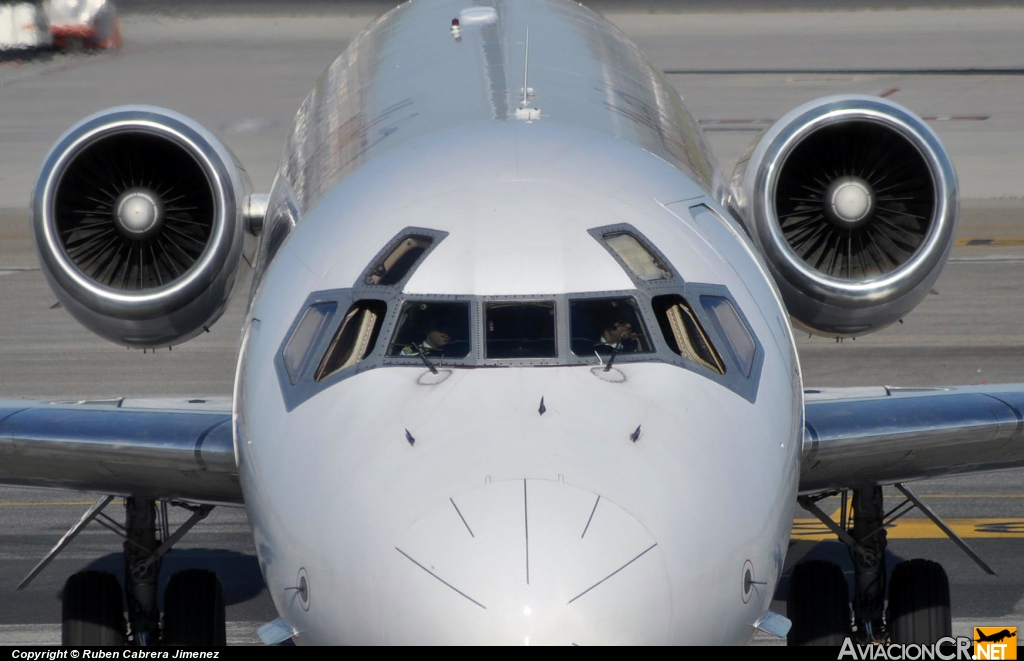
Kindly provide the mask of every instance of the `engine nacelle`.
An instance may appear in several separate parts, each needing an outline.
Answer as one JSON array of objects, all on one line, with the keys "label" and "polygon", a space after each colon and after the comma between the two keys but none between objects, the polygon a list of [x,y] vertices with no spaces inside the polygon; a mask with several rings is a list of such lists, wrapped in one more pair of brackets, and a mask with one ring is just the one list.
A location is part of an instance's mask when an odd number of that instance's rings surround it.
[{"label": "engine nacelle", "polygon": [[879,97],[851,95],[822,98],[802,105],[778,120],[748,149],[733,173],[731,204],[766,259],[795,324],[810,332],[835,337],[855,336],[876,331],[902,318],[927,296],[944,266],[955,237],[959,206],[956,176],[951,160],[934,132],[917,116],[898,105]]},{"label": "engine nacelle", "polygon": [[127,106],[108,110],[82,120],[61,137],[46,157],[34,189],[32,204],[33,237],[43,272],[61,304],[84,326],[109,341],[129,347],[163,347],[185,342],[209,327],[226,309],[246,242],[243,214],[250,187],[248,176],[230,152],[202,126],[183,115],[157,107]]}]

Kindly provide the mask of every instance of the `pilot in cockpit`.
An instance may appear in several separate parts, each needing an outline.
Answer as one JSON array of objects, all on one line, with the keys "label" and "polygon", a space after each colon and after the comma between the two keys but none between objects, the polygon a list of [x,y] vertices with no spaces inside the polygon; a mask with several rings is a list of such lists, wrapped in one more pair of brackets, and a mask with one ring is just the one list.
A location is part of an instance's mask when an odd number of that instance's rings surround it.
[{"label": "pilot in cockpit", "polygon": [[402,348],[400,355],[407,356],[414,356],[422,353],[429,356],[436,355],[443,355],[444,349],[452,340],[450,325],[443,316],[434,316],[427,319],[418,330],[419,339],[411,344]]},{"label": "pilot in cockpit", "polygon": [[601,325],[603,329],[599,339],[595,344],[595,348],[600,352],[602,347],[607,347],[621,353],[629,353],[636,352],[639,348],[639,337],[632,324],[631,315],[625,314],[620,314],[615,316],[608,315],[606,321]]},{"label": "pilot in cockpit", "polygon": [[422,355],[431,358],[463,358],[468,354],[469,348],[470,324],[469,303],[460,301],[409,301],[404,304],[399,318],[395,335],[388,352],[389,356],[404,357],[413,357]]},{"label": "pilot in cockpit", "polygon": [[612,353],[641,353],[650,351],[649,344],[645,337],[634,302],[630,299],[597,299],[575,301],[571,303],[574,331],[573,352],[581,356],[593,356],[594,352],[606,356]]}]

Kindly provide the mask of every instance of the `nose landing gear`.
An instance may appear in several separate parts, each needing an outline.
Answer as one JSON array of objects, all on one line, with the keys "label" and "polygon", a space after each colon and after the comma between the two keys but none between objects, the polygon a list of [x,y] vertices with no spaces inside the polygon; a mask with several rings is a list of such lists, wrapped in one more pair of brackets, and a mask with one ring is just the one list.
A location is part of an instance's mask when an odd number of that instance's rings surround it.
[{"label": "nose landing gear", "polygon": [[849,550],[854,570],[852,609],[848,594],[846,577],[840,567],[831,562],[811,561],[798,564],[792,569],[788,585],[787,616],[794,623],[787,639],[790,645],[841,645],[848,636],[861,643],[885,642],[930,644],[952,633],[948,577],[940,564],[927,560],[917,559],[899,563],[894,569],[888,587],[888,606],[886,610],[886,525],[917,507],[934,522],[989,573],[995,573],[904,485],[895,485],[908,498],[888,513],[884,512],[881,486],[872,486],[852,490],[853,525],[847,521],[847,492],[843,492],[840,522],[833,521],[817,505],[817,501],[837,494],[831,493],[799,497],[799,503],[831,529]]},{"label": "nose landing gear", "polygon": [[162,628],[157,593],[158,581],[163,557],[183,535],[212,511],[213,507],[208,505],[196,506],[183,503],[169,503],[192,512],[191,516],[172,533],[168,521],[168,503],[139,497],[125,498],[125,524],[121,525],[102,511],[114,498],[106,495],[81,518],[16,589],[23,589],[90,521],[95,521],[124,538],[123,550],[125,566],[123,591],[116,575],[107,572],[85,571],[74,574],[66,581],[62,599],[62,644],[75,646],[116,645],[148,646],[161,644],[178,645],[221,646],[226,645],[225,599],[222,585],[214,572],[197,569],[182,570],[172,575],[165,590],[165,605]]}]

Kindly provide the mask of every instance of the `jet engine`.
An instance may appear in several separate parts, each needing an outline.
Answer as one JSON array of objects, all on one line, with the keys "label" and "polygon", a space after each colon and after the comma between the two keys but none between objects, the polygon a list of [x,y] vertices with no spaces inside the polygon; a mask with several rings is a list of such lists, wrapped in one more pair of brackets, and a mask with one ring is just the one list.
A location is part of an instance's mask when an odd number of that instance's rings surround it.
[{"label": "jet engine", "polygon": [[186,342],[214,323],[226,309],[246,243],[244,211],[250,187],[248,176],[231,154],[215,137],[194,121],[173,111],[147,106],[127,106],[108,110],[82,120],[61,137],[46,158],[34,188],[32,204],[33,237],[43,272],[61,304],[85,327],[111,342],[130,347],[160,347]]},{"label": "jet engine", "polygon": [[934,132],[918,116],[883,98],[858,95],[827,97],[804,104],[778,120],[752,144],[733,172],[731,204],[764,256],[796,326],[817,334],[838,337],[854,336],[876,331],[902,318],[930,292],[952,248],[958,217],[958,187],[952,162]]}]

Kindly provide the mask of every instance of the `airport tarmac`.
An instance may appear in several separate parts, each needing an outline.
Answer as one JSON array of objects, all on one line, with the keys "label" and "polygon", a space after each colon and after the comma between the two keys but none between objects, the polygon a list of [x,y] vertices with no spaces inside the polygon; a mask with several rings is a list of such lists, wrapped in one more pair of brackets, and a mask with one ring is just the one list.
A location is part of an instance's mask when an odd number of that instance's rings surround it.
[{"label": "airport tarmac", "polygon": [[[1024,84],[1024,9],[992,8],[974,10],[914,8],[898,11],[732,13],[611,16],[669,76],[706,129],[709,141],[727,173],[760,128],[801,102],[826,94],[849,92],[886,95],[928,118],[948,148],[958,169],[963,193],[963,219],[953,255],[933,293],[901,325],[842,344],[820,338],[798,337],[805,382],[810,386],[969,384],[1024,381]],[[57,54],[37,61],[0,60],[0,397],[83,399],[124,395],[229,395],[244,293],[211,332],[171,351],[144,354],[115,347],[89,334],[58,307],[36,264],[28,234],[26,205],[32,181],[47,149],[68,126],[87,114],[119,103],[140,102],[166,106],[190,115],[217,133],[248,168],[257,190],[268,190],[293,112],[326,64],[371,17],[328,12],[323,15],[243,16],[222,13],[193,19],[137,13],[124,17],[125,46],[121,52],[74,56]],[[942,516],[949,517],[999,575],[989,578],[937,531],[913,514],[890,531],[890,560],[924,556],[942,562],[949,574],[957,626],[1024,623],[1024,473],[1010,472],[921,483],[917,489]],[[89,505],[88,495],[17,489],[0,490],[0,644],[59,641],[60,590],[67,575],[90,566],[119,571],[119,539],[99,527],[87,529],[26,591],[12,595],[11,589]],[[165,561],[166,576],[177,567],[200,566],[218,570],[227,589],[231,641],[252,644],[256,625],[277,617],[262,584],[243,510],[219,509],[189,534]],[[848,565],[843,547],[825,540],[801,512],[787,564],[807,555],[833,557]]]}]

